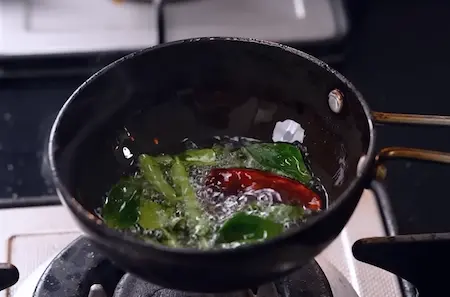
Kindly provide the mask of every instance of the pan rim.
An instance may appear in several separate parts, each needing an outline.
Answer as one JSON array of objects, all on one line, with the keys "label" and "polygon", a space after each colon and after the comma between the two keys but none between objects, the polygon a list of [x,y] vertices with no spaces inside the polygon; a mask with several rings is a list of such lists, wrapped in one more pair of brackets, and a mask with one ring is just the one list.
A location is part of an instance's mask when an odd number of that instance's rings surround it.
[{"label": "pan rim", "polygon": [[[349,199],[350,195],[362,185],[368,175],[375,156],[375,147],[376,137],[371,110],[362,95],[350,81],[344,76],[324,62],[304,52],[288,46],[274,42],[251,38],[231,37],[201,37],[174,41],[139,50],[129,54],[107,65],[95,73],[79,86],[66,101],[59,111],[54,121],[49,135],[47,157],[49,161],[50,173],[58,195],[63,204],[68,207],[84,227],[89,229],[88,233],[93,233],[109,240],[117,241],[137,247],[182,256],[210,256],[248,252],[258,248],[265,248],[279,243],[302,233],[317,222],[326,218],[338,209],[345,199]],[[203,250],[191,248],[173,248],[144,241],[109,227],[101,220],[85,209],[69,192],[59,177],[54,154],[59,125],[66,112],[70,108],[71,104],[87,86],[113,67],[137,56],[167,47],[186,43],[205,42],[242,42],[277,48],[298,56],[311,62],[337,77],[342,83],[354,93],[366,116],[369,132],[369,142],[366,154],[366,162],[361,168],[360,173],[326,210],[309,219],[303,224],[297,228],[284,232],[278,236],[264,241],[229,249],[215,249]]]}]

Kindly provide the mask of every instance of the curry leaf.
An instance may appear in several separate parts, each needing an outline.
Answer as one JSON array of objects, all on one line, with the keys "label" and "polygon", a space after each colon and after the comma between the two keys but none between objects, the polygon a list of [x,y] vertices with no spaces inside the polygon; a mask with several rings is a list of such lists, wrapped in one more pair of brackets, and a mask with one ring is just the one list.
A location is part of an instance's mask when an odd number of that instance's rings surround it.
[{"label": "curry leaf", "polygon": [[282,225],[271,220],[248,214],[241,212],[239,212],[225,222],[219,231],[218,243],[245,242],[252,242],[267,239],[279,235],[284,230]]},{"label": "curry leaf", "polygon": [[184,162],[190,165],[212,165],[216,164],[216,152],[212,149],[191,149],[186,151],[180,155],[180,159]]},{"label": "curry leaf", "polygon": [[139,220],[139,200],[142,190],[140,185],[142,181],[130,177],[119,181],[109,192],[102,210],[102,216],[108,226],[123,229],[133,226]]},{"label": "curry leaf", "polygon": [[161,155],[155,156],[153,158],[156,162],[162,166],[166,166],[171,165],[172,161],[173,163],[173,159],[170,155],[166,155],[162,154]]},{"label": "curry leaf", "polygon": [[305,164],[303,157],[299,149],[294,145],[286,143],[255,143],[242,148],[246,152],[258,163],[266,170],[289,177],[306,184],[311,180],[312,176]]}]

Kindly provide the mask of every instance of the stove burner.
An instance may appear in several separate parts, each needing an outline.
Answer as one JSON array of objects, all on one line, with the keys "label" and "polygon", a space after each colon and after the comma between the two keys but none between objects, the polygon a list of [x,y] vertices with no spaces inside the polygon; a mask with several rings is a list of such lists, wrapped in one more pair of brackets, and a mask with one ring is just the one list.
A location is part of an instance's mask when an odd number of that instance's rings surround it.
[{"label": "stove burner", "polygon": [[215,294],[189,293],[165,288],[149,283],[130,274],[126,274],[120,281],[114,293],[113,297],[190,297],[254,297],[255,294],[258,297],[325,297],[332,296],[331,289],[325,275],[317,263],[315,261],[310,264],[305,266],[291,275],[273,283],[261,286],[255,290],[251,290],[231,293]]},{"label": "stove burner", "polygon": [[54,258],[39,280],[33,295],[33,297],[84,297],[89,295],[92,285],[99,284],[105,292],[107,296],[112,296],[117,284],[125,273],[116,267],[95,247],[90,240],[84,237],[80,237],[72,242],[59,254]]},{"label": "stove burner", "polygon": [[213,294],[189,293],[165,288],[149,283],[130,274],[126,274],[115,266],[95,247],[90,240],[84,237],[80,237],[73,242],[53,260],[40,279],[33,295],[35,297],[79,297],[83,296],[132,297],[210,297],[333,297],[329,282],[319,265],[314,261],[292,274],[282,279],[266,285],[261,286],[257,289],[231,293]]}]

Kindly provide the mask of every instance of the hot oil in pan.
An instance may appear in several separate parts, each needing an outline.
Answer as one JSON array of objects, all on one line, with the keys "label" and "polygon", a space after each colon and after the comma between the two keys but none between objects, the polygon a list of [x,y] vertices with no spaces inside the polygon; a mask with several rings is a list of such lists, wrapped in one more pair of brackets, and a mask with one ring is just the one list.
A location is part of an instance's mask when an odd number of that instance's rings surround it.
[{"label": "hot oil in pan", "polygon": [[[171,154],[138,155],[126,145],[135,141],[126,130],[125,135],[119,139],[116,151],[134,170],[133,174],[126,176],[107,193],[104,206],[99,212],[109,226],[127,232],[132,232],[145,240],[149,240],[173,247],[214,248],[228,248],[263,240],[277,235],[284,230],[297,226],[326,207],[328,198],[325,189],[318,178],[311,172],[305,148],[298,143],[262,143],[257,140],[241,137],[215,137],[206,141],[194,141],[186,138],[176,150],[170,150]],[[159,140],[155,138],[153,142],[158,145]]]}]

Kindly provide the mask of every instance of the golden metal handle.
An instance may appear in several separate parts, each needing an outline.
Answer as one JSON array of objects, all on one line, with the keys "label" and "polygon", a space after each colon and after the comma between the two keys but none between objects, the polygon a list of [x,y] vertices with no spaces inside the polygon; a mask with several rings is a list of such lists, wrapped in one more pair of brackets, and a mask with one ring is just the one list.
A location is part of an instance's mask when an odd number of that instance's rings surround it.
[{"label": "golden metal handle", "polygon": [[394,159],[398,158],[407,159],[429,161],[450,164],[450,153],[429,150],[425,150],[413,148],[397,147],[388,147],[382,149],[378,154],[376,158],[377,162],[381,162],[386,159]]},{"label": "golden metal handle", "polygon": [[375,122],[380,123],[395,124],[418,125],[444,126],[450,126],[450,116],[425,115],[413,114],[388,113],[383,112],[371,112]]},{"label": "golden metal handle", "polygon": [[[450,153],[415,148],[399,147],[388,147],[381,150],[376,157],[376,161],[377,165],[376,170],[376,175],[377,179],[385,179],[387,171],[382,163],[390,159],[404,159],[426,161],[450,164]],[[388,113],[380,112],[373,112],[372,115],[376,123],[396,124],[413,125],[442,126],[450,126],[450,116],[421,115]]]}]

